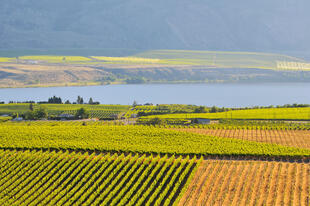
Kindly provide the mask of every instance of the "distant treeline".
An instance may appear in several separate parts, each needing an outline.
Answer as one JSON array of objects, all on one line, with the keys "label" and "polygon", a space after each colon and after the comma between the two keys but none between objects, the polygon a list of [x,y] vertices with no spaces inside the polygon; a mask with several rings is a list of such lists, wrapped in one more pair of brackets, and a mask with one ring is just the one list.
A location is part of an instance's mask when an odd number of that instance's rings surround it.
[{"label": "distant treeline", "polygon": [[[85,104],[98,105],[101,103],[98,101],[93,101],[92,97],[91,96],[88,102],[84,101],[83,97],[78,96],[76,102],[72,102],[72,103],[68,100],[67,99],[64,103],[60,97],[53,96],[53,97],[48,98],[48,101],[40,101],[36,102],[32,100],[26,101],[9,101],[9,104],[16,103],[30,103],[47,104]],[[5,104],[5,102],[0,102],[0,104]]]},{"label": "distant treeline", "polygon": [[[157,104],[156,106],[151,103],[137,104],[135,100],[132,106],[138,110],[139,116],[152,115],[160,114],[177,113],[211,113],[224,112],[234,110],[262,109],[273,108],[299,108],[310,107],[310,104],[296,104],[298,103],[290,104],[278,105],[262,106],[244,107],[236,108],[220,107],[214,106],[210,107],[206,106],[187,105],[177,104]],[[64,103],[60,97],[54,96],[45,101],[40,101],[36,102],[32,100],[22,101],[9,101],[9,104],[18,103],[29,103],[35,104],[33,103],[42,104],[83,104],[98,105],[101,103],[98,101],[94,101],[92,97],[87,101],[84,101],[84,97],[78,96],[76,102],[71,102],[67,99]],[[148,111],[146,115],[143,110],[137,109],[140,106],[153,106],[152,111]],[[1,100],[0,104],[5,104],[5,102]]]}]

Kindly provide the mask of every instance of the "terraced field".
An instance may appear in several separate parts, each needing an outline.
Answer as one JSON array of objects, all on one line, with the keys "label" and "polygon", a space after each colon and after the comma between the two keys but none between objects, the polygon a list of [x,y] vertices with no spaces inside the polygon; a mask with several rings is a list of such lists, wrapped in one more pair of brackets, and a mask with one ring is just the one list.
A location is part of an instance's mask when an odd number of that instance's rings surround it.
[{"label": "terraced field", "polygon": [[289,162],[245,161],[223,160],[204,160],[201,164],[196,173],[185,194],[179,203],[180,206],[187,205],[233,205],[237,206],[258,205],[291,205],[308,206],[310,203],[310,163]]},{"label": "terraced field", "polygon": [[183,131],[220,137],[235,138],[245,140],[260,142],[279,144],[282,145],[302,148],[306,148],[310,149],[310,130],[245,130],[241,129],[233,130],[227,130],[219,129],[215,130],[209,129],[185,128],[187,129],[176,129],[179,131]]},{"label": "terraced field", "polygon": [[184,157],[150,156],[130,154],[105,154],[85,153],[62,151],[53,151],[49,152],[24,150],[25,151],[7,150],[0,150],[1,163],[0,182],[0,204],[3,205],[155,205],[173,205],[180,197],[189,178],[199,162],[195,158],[191,159]]}]

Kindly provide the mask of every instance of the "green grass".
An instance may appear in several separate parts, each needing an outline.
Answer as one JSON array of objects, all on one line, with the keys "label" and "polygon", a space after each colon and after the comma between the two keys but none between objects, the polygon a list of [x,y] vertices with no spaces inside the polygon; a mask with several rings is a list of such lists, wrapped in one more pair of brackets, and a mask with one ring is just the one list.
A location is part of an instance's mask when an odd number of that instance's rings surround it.
[{"label": "green grass", "polygon": [[142,120],[153,119],[151,118],[172,119],[191,119],[196,118],[219,119],[241,119],[274,120],[310,120],[310,108],[272,108],[270,109],[259,109],[237,110],[225,112],[213,113],[200,113],[178,114],[155,115],[145,117],[141,117]]},{"label": "green grass", "polygon": [[26,123],[14,124],[0,123],[0,148],[51,148],[74,149],[90,150],[109,151],[135,152],[142,153],[148,152],[155,153],[186,154],[198,154],[205,155],[209,154],[216,155],[248,155],[271,156],[310,156],[310,150],[286,147],[273,144],[260,143],[227,138],[210,137],[203,135],[189,133],[144,126],[107,126],[91,125],[85,126],[53,125],[42,125],[38,126],[30,125]]}]

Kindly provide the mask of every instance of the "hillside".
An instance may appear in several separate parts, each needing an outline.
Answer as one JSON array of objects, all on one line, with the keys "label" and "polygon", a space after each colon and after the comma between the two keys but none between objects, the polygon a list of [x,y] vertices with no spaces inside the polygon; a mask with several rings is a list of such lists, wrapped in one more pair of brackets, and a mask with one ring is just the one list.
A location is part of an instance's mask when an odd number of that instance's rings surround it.
[{"label": "hillside", "polygon": [[[310,82],[310,64],[303,59],[285,55],[269,53],[239,52],[226,52],[183,50],[152,50],[145,52],[134,52],[129,56],[104,56],[108,50],[98,51],[88,50],[64,51],[26,51],[21,50],[8,52],[8,57],[0,57],[0,87],[31,87],[54,86],[96,85],[105,84],[126,84],[157,83],[230,83],[295,82]],[[78,53],[82,56],[71,56]],[[81,55],[85,52],[90,55]],[[118,55],[124,51],[119,50]],[[67,55],[62,56],[65,52]]]},{"label": "hillside", "polygon": [[240,0],[232,1],[226,0],[222,1],[200,0],[191,1],[181,0],[172,0],[168,2],[164,0],[153,1],[129,0],[131,1],[117,0],[113,1],[99,0],[84,1],[80,0],[53,1],[43,0],[39,1],[33,0],[2,0],[0,10],[0,49],[43,49],[114,48],[137,49],[143,50],[160,49],[222,50],[231,51],[257,51],[286,53],[304,57],[310,57],[309,47],[310,41],[308,37],[310,33],[310,18],[308,10],[310,3],[306,0],[293,1],[287,0],[262,0],[257,2]]}]

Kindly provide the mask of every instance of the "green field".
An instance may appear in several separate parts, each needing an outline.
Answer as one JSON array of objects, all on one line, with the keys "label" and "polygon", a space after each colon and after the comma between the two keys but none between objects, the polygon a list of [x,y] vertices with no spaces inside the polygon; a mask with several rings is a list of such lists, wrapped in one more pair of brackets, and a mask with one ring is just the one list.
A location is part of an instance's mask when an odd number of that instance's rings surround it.
[{"label": "green field", "polygon": [[47,56],[41,55],[43,56],[23,56],[19,57],[19,60],[26,60],[41,61],[49,63],[70,63],[87,62],[92,60],[87,57],[79,56]]},{"label": "green field", "polygon": [[[146,65],[176,65],[199,66],[203,66],[209,68],[239,68],[276,69],[283,70],[283,68],[278,66],[278,63],[283,64],[303,64],[307,65],[306,61],[302,59],[290,56],[279,54],[247,52],[235,52],[213,51],[202,51],[180,50],[150,50],[128,56],[71,56],[49,55],[23,56],[19,56],[19,63],[26,63],[33,60],[35,64],[46,63],[77,64],[89,65],[98,64],[118,64],[137,65],[141,64]],[[10,62],[17,60],[14,58],[0,57],[0,62]],[[306,67],[298,69],[305,70],[310,70]],[[285,70],[289,69],[291,68],[287,68]]]},{"label": "green field", "polygon": [[[84,108],[90,113],[90,117],[93,118],[103,119],[110,118],[114,115],[118,115],[124,113],[125,113],[129,110],[130,106],[124,105],[91,105],[69,104],[42,104],[41,106],[45,107],[47,110],[49,115],[71,114],[74,115],[78,109],[83,108]],[[0,115],[3,114],[11,114],[18,113],[19,115],[29,111],[29,105],[31,104],[25,103],[13,103],[11,104],[0,104]],[[38,104],[34,104],[34,109],[38,107],[40,106]]]},{"label": "green field", "polygon": [[151,51],[145,52],[135,55],[137,57],[161,59],[162,62],[167,64],[186,65],[194,65],[199,66],[203,65],[218,68],[249,68],[272,69],[277,69],[277,61],[286,62],[305,62],[304,60],[297,58],[289,56],[277,54],[265,53],[243,52],[232,52],[210,51],[201,51],[179,50],[153,50]]},{"label": "green field", "polygon": [[77,152],[53,152],[31,151],[27,150],[23,151],[16,151],[0,150],[1,163],[0,182],[0,205],[117,205],[143,205],[148,204],[155,205],[171,205],[176,202],[184,191],[183,187],[189,180],[191,175],[199,163],[194,159],[184,158],[152,156],[130,154],[126,156],[123,154],[84,154]]},{"label": "green field", "polygon": [[218,119],[232,119],[265,120],[310,120],[310,108],[309,107],[305,108],[280,108],[260,109],[256,109],[234,110],[225,112],[211,113],[200,113],[178,114],[154,115],[145,117],[141,117],[141,120],[147,121],[147,120],[155,118],[166,119],[193,119],[197,118]]},{"label": "green field", "polygon": [[[292,174],[292,181],[297,181],[296,186],[307,193],[309,189],[308,183],[303,180],[309,173],[308,167],[310,158],[310,149],[303,147],[307,142],[300,143],[302,139],[309,138],[310,124],[277,122],[271,121],[221,120],[218,124],[181,126],[169,125],[146,126],[140,125],[125,125],[120,121],[24,121],[20,122],[6,121],[8,117],[1,117],[0,125],[0,205],[115,205],[183,205],[182,200],[206,180],[215,182],[204,187],[211,188],[215,185],[229,185],[239,181],[242,187],[245,183],[234,178],[241,178],[247,174],[245,169],[239,170],[245,166],[261,165],[261,169],[255,168],[255,172],[264,170],[263,166],[268,164],[273,172],[279,169],[272,169],[276,165],[287,165],[287,175]],[[116,111],[123,110],[129,114],[140,112],[148,113],[156,111],[157,106],[137,106],[131,110],[129,106],[115,105],[81,105],[49,104],[45,105],[50,111],[73,111],[83,106],[95,111]],[[253,137],[248,140],[217,135],[204,134],[203,131],[209,129],[232,134],[239,130],[239,134],[248,135],[254,131],[258,134],[268,136],[266,142],[260,142]],[[29,104],[0,105],[1,111],[16,113],[29,109]],[[181,105],[161,105],[161,111],[168,112],[181,110],[190,111],[198,107]],[[309,111],[309,108],[290,108],[288,109],[279,109],[278,113],[289,115],[291,111]],[[257,117],[269,109],[243,110],[233,112],[248,112]],[[232,189],[221,189],[221,193],[237,197]],[[267,177],[271,173],[271,169],[266,169],[263,180],[268,182]],[[195,115],[220,115],[223,113],[197,113]],[[211,197],[211,194],[202,193],[204,197]],[[212,177],[222,177],[220,182]],[[214,175],[206,178],[209,171]],[[303,195],[300,202],[306,202]],[[156,117],[165,117],[170,115],[159,115]],[[300,133],[305,136],[293,136]],[[172,116],[185,114],[169,114]],[[281,138],[276,133],[282,134]],[[229,167],[234,165],[239,167]],[[261,179],[258,175],[257,180]]]},{"label": "green field", "polygon": [[203,135],[167,130],[160,128],[144,126],[104,126],[94,125],[80,126],[56,124],[35,126],[26,122],[16,124],[4,123],[0,124],[0,148],[46,148],[69,149],[94,150],[105,151],[120,151],[124,152],[153,153],[188,154],[206,155],[210,154],[215,155],[248,155],[271,156],[310,156],[310,150],[306,150],[294,148],[285,147],[277,145],[260,143],[227,138],[210,137]]},{"label": "green field", "polygon": [[16,59],[14,58],[0,57],[0,63],[3,62],[12,62]]}]

